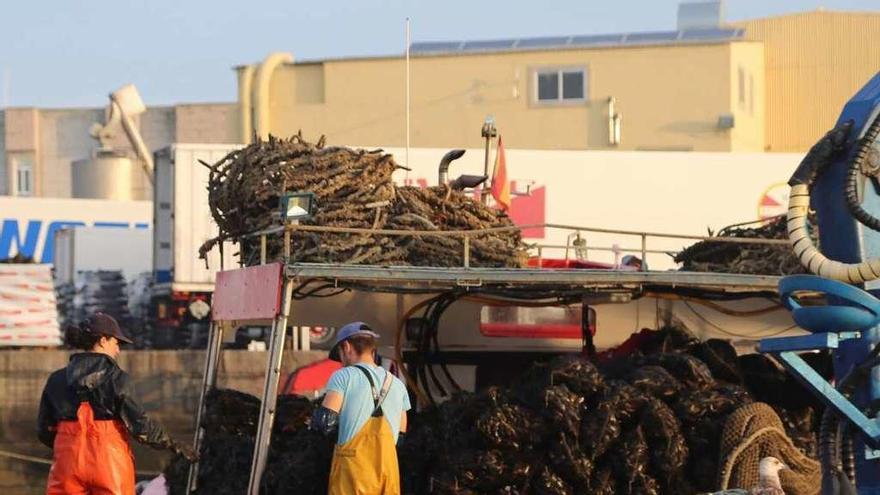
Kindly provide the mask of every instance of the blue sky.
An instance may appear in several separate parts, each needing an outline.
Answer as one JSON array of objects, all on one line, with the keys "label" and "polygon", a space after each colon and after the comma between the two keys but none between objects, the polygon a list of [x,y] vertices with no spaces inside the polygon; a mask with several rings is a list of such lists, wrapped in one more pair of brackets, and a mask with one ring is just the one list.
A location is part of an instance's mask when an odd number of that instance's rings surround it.
[{"label": "blue sky", "polygon": [[[551,0],[547,1],[445,0],[421,1],[387,0],[324,0],[316,2],[253,0],[249,1],[213,0],[52,0],[8,1],[0,9],[0,106],[74,107],[104,105],[107,93],[126,82],[136,83],[148,105],[194,102],[234,101],[236,86],[232,66],[260,60],[271,51],[289,51],[298,59],[402,53],[404,43],[404,18],[412,17],[413,41],[608,33],[674,29],[678,0]],[[726,7],[728,21],[824,8],[831,10],[879,10],[878,0],[728,0]]]}]

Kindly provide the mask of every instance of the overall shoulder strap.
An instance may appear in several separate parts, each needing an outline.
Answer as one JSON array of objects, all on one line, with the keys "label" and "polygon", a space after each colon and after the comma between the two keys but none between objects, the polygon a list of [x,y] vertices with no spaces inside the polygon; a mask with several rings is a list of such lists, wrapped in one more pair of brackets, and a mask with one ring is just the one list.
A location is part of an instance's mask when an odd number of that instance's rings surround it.
[{"label": "overall shoulder strap", "polygon": [[386,369],[386,374],[378,397],[375,401],[375,407],[373,412],[370,416],[376,417],[380,417],[384,415],[383,411],[381,407],[390,389],[393,379],[390,373]]},{"label": "overall shoulder strap", "polygon": [[385,370],[386,374],[381,389],[377,391],[373,378],[373,374],[366,367],[358,365],[353,365],[362,371],[369,381],[373,398],[374,405],[374,409],[371,416],[375,417],[379,417],[383,415],[381,407],[393,383],[393,378],[390,372]]},{"label": "overall shoulder strap", "polygon": [[376,388],[372,373],[366,368],[362,366],[358,365],[353,365],[353,367],[361,371],[366,377],[370,385],[374,404],[379,400],[379,392]]},{"label": "overall shoulder strap", "polygon": [[388,370],[385,370],[385,379],[382,383],[382,390],[379,391],[379,400],[377,405],[376,403],[376,409],[380,408],[385,401],[385,397],[388,397],[388,391],[391,390],[391,386],[394,382],[394,378]]}]

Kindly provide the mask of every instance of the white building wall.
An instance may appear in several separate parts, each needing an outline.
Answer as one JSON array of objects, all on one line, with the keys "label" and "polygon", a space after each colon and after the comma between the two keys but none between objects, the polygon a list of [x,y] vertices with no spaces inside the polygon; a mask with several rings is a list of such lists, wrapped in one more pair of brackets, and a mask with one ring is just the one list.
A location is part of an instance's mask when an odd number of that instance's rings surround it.
[{"label": "white building wall", "polygon": [[5,139],[2,139],[2,136],[5,136],[5,113],[0,112],[0,195],[8,195],[9,193],[8,175],[6,161],[6,156]]}]

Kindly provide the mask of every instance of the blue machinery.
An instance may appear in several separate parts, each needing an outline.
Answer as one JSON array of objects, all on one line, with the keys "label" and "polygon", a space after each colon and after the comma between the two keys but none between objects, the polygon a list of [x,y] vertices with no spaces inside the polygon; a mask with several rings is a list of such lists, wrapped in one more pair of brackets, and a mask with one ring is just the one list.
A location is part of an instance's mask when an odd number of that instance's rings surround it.
[{"label": "blue machinery", "polygon": [[[798,325],[812,334],[805,336],[762,340],[759,349],[776,357],[790,372],[828,406],[828,413],[823,417],[820,444],[823,469],[823,494],[849,493],[853,481],[859,494],[880,494],[880,336],[880,200],[880,76],[879,72],[845,106],[836,127],[812,148],[789,183],[792,187],[788,217],[788,229],[795,253],[810,271],[821,276],[803,275],[787,277],[779,283],[780,296]],[[795,353],[826,348],[833,353],[835,384],[830,384]],[[817,212],[821,253],[810,239],[807,217],[810,207]],[[806,292],[824,295],[827,305],[802,305],[796,296]],[[841,453],[852,439],[850,457]]]}]

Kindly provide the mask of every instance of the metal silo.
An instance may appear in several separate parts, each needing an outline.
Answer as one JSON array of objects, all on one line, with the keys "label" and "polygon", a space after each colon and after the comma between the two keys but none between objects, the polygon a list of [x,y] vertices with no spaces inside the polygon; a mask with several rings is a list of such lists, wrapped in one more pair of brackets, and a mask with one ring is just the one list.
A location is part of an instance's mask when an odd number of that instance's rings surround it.
[{"label": "metal silo", "polygon": [[93,154],[92,158],[75,161],[72,165],[72,180],[73,198],[85,199],[138,200],[142,199],[136,190],[136,175],[142,174],[140,168],[125,152],[108,150],[96,150]]}]

